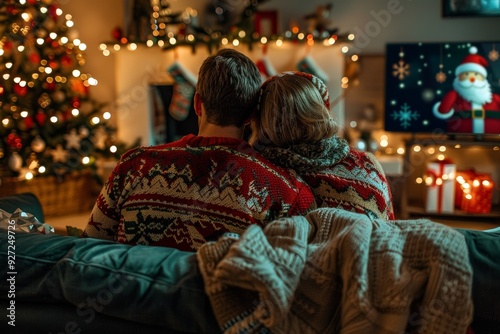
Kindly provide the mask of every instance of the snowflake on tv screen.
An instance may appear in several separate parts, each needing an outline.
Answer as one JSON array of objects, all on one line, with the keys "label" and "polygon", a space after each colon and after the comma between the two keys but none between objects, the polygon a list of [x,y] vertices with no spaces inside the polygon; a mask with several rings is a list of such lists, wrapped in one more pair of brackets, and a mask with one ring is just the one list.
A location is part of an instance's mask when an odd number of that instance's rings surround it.
[{"label": "snowflake on tv screen", "polygon": [[416,111],[412,111],[410,107],[406,102],[401,108],[401,110],[395,111],[394,110],[391,116],[395,121],[399,121],[400,125],[402,128],[406,129],[411,126],[411,122],[418,119],[421,115]]},{"label": "snowflake on tv screen", "polygon": [[395,77],[397,76],[399,80],[403,80],[405,77],[409,76],[410,72],[410,65],[406,63],[402,60],[398,60],[400,61],[396,64],[393,64],[393,74]]}]

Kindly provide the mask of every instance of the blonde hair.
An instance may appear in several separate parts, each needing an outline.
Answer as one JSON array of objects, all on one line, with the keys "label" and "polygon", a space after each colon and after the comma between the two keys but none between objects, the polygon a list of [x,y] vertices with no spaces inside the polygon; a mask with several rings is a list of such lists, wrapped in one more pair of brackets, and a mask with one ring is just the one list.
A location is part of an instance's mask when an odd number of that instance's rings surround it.
[{"label": "blonde hair", "polygon": [[289,73],[276,76],[269,79],[262,86],[259,106],[255,116],[252,121],[252,135],[250,139],[251,144],[271,145],[281,147],[288,147],[295,144],[312,143],[334,136],[338,130],[338,126],[329,109],[329,100],[325,101],[319,88],[326,88],[322,82],[320,87],[311,80],[302,75],[294,75],[294,71]]}]

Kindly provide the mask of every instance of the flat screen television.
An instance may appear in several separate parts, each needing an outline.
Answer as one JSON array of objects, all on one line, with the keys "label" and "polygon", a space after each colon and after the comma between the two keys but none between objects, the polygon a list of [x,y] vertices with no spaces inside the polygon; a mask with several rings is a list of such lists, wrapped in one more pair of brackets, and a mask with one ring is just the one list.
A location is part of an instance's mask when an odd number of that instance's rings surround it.
[{"label": "flat screen television", "polygon": [[386,45],[385,100],[385,130],[391,132],[432,133],[456,135],[500,135],[500,42],[444,42],[442,43],[390,43]]}]

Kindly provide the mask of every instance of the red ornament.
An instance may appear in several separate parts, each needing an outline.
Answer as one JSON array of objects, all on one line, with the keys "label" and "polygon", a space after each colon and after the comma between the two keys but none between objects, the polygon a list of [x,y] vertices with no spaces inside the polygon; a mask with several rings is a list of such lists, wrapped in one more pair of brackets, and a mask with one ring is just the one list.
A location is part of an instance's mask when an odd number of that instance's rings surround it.
[{"label": "red ornament", "polygon": [[49,66],[52,70],[56,70],[59,66],[59,64],[55,61],[53,60],[49,62]]},{"label": "red ornament", "polygon": [[65,67],[71,67],[73,64],[73,62],[70,56],[66,55],[62,55],[64,56],[61,56],[61,60],[60,61],[62,66]]},{"label": "red ornament", "polygon": [[80,102],[79,98],[75,97],[73,97],[72,100],[72,104],[73,108],[79,108],[81,103]]},{"label": "red ornament", "polygon": [[70,84],[71,84],[71,88],[74,93],[79,96],[84,96],[88,95],[89,89],[89,87],[87,87],[84,85],[84,81],[78,78],[72,78]]},{"label": "red ornament", "polygon": [[37,0],[28,0],[27,2],[29,3],[27,4],[34,5],[37,3]]},{"label": "red ornament", "polygon": [[40,61],[40,55],[36,52],[32,52],[29,56],[29,58],[30,62],[34,64],[38,64]]},{"label": "red ornament", "polygon": [[37,115],[35,116],[37,121],[39,125],[44,125],[46,118],[46,114],[42,111],[38,111]]},{"label": "red ornament", "polygon": [[13,88],[14,93],[17,95],[21,96],[25,96],[27,94],[28,90],[29,89],[25,86],[22,86],[18,84],[15,84]]},{"label": "red ornament", "polygon": [[13,46],[12,42],[7,40],[7,41],[4,42],[3,47],[4,52],[7,53],[11,50]]},{"label": "red ornament", "polygon": [[7,142],[9,146],[13,149],[21,149],[22,147],[22,141],[20,137],[16,134],[14,133],[10,133],[7,137]]},{"label": "red ornament", "polygon": [[0,95],[3,95],[4,93],[4,89],[1,85],[0,87]]},{"label": "red ornament", "polygon": [[29,129],[33,128],[34,122],[33,118],[31,116],[27,116],[29,117],[26,117],[24,121],[26,128],[26,130],[31,130]]},{"label": "red ornament", "polygon": [[121,28],[119,27],[115,27],[112,31],[112,35],[113,39],[119,41],[123,36],[123,32]]},{"label": "red ornament", "polygon": [[11,15],[15,15],[19,12],[18,11],[15,7],[14,5],[10,5],[8,6],[7,7],[7,13]]},{"label": "red ornament", "polygon": [[62,117],[63,121],[65,121],[69,120],[72,114],[70,114],[72,113],[68,110],[62,112]]},{"label": "red ornament", "polygon": [[44,88],[48,91],[54,91],[56,87],[56,83],[54,82],[46,83],[48,82],[44,83]]},{"label": "red ornament", "polygon": [[51,5],[50,7],[49,5],[49,10],[48,12],[51,18],[55,21],[58,19],[58,15],[57,13],[58,7],[55,5]]}]

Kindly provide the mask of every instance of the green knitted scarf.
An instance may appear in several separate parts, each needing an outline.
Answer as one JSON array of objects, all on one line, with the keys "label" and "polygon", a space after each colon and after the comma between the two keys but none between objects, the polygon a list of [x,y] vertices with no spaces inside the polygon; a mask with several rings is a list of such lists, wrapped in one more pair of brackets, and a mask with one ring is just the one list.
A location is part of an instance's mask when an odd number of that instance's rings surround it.
[{"label": "green knitted scarf", "polygon": [[321,170],[326,167],[330,167],[340,162],[345,158],[349,151],[348,143],[343,139],[336,136],[314,143],[305,143],[293,145],[287,148],[283,148],[272,146],[268,146],[258,142],[253,147],[272,162],[281,167],[293,169],[300,174]]}]

